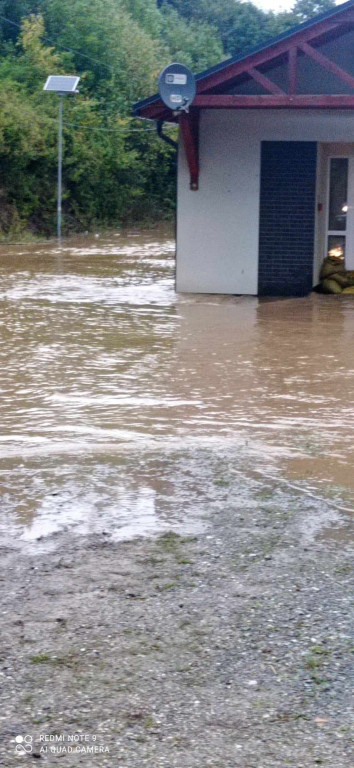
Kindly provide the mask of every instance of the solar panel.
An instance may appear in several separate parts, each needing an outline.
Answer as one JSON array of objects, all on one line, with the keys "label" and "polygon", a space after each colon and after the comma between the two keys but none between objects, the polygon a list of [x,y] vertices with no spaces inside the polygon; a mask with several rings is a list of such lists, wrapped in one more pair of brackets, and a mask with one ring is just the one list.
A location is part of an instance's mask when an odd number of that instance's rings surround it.
[{"label": "solar panel", "polygon": [[44,86],[43,90],[56,92],[63,93],[75,93],[80,77],[74,76],[49,76]]}]

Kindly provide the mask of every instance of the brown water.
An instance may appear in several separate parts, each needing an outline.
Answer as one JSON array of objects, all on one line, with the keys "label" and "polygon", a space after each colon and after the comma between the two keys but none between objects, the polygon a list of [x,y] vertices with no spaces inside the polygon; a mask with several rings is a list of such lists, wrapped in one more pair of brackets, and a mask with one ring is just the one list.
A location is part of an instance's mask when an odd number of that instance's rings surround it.
[{"label": "brown water", "polygon": [[313,295],[303,299],[260,301],[256,298],[182,295],[174,293],[174,242],[169,232],[162,231],[115,233],[108,237],[72,239],[59,249],[54,245],[0,246],[0,417],[1,541],[30,542],[70,527],[75,534],[103,530],[114,538],[179,526],[199,528],[208,510],[226,503],[241,503],[248,482],[257,483],[259,488],[290,482],[303,492],[351,509],[354,499],[354,352],[354,298]]}]

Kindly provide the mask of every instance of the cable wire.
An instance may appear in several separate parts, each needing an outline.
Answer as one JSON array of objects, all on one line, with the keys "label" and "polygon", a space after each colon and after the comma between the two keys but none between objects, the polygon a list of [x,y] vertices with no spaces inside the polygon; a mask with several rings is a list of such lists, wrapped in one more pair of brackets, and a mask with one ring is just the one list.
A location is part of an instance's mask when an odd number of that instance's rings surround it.
[{"label": "cable wire", "polygon": [[[116,129],[111,129],[97,126],[89,125],[79,124],[63,121],[63,125],[67,127],[72,127],[80,130],[85,129],[100,131],[110,133],[136,133],[134,132],[142,133],[155,132],[155,128],[134,128],[124,127]],[[57,122],[57,118],[53,118],[46,115],[43,119],[55,123]]]},{"label": "cable wire", "polygon": [[[69,52],[82,57],[105,68],[114,72],[115,70],[113,66],[104,63],[88,55],[62,45],[56,41],[46,36],[41,36],[41,39],[52,44],[57,48],[58,47],[67,52]],[[22,25],[7,18],[1,15],[0,16],[0,20],[5,22],[20,29],[22,28]],[[29,18],[26,16],[23,18]]]}]

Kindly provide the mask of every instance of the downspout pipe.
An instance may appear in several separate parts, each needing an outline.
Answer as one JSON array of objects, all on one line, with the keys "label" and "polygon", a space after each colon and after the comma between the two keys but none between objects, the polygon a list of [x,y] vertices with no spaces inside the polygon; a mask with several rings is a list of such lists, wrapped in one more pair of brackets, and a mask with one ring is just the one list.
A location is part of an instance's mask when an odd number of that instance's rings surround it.
[{"label": "downspout pipe", "polygon": [[177,150],[178,148],[178,143],[165,134],[163,133],[163,129],[164,121],[162,120],[158,120],[156,125],[157,129],[157,135],[170,146]]}]

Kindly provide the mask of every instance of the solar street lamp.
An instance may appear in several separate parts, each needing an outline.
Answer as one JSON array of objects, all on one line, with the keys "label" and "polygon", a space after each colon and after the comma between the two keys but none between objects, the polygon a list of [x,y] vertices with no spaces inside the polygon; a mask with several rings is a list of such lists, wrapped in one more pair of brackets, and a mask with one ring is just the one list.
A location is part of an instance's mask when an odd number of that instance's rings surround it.
[{"label": "solar street lamp", "polygon": [[62,177],[63,133],[63,98],[69,94],[73,94],[78,93],[77,88],[80,78],[77,76],[49,76],[46,81],[43,90],[50,92],[55,92],[59,97],[59,116],[58,139],[58,181],[57,204],[57,233],[59,242],[61,238],[62,206]]}]

